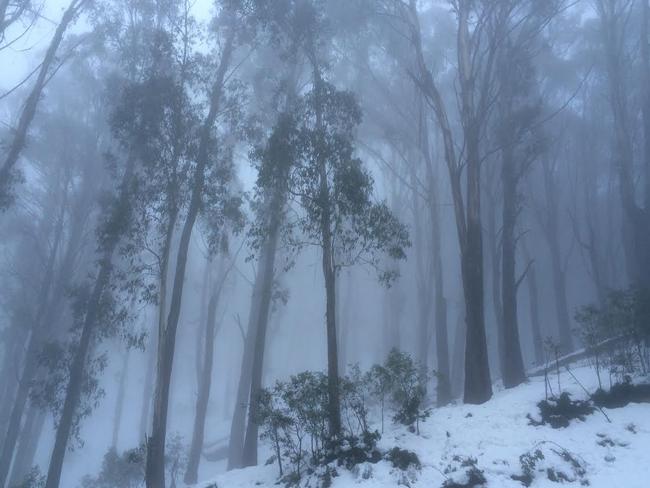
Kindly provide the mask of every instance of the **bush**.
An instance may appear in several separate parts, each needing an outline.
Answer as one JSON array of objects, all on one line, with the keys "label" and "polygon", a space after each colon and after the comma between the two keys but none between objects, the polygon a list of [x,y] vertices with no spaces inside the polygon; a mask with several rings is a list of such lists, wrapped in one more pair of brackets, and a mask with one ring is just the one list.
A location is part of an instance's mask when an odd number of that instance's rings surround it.
[{"label": "bush", "polygon": [[[603,304],[597,305],[591,305],[581,308],[576,315],[581,335],[589,353],[592,358],[600,381],[600,370],[602,366],[609,364],[611,372],[621,380],[624,375],[633,373],[638,371],[647,375],[650,371],[650,289],[636,287],[625,290],[614,291],[609,294]],[[608,339],[615,340],[616,344],[602,350],[602,344]]]},{"label": "bush", "polygon": [[620,408],[632,403],[650,403],[650,384],[633,384],[630,377],[628,375],[622,383],[618,383],[612,386],[609,391],[598,389],[591,397],[594,404],[600,407],[613,408]]},{"label": "bush", "polygon": [[[304,372],[291,377],[288,382],[277,382],[273,389],[263,391],[259,398],[258,422],[262,427],[262,438],[268,439],[273,446],[281,477],[288,484],[292,484],[307,472],[312,472],[331,463],[350,469],[357,464],[380,461],[381,455],[376,447],[381,434],[369,430],[367,419],[367,385],[361,380],[362,376],[358,370],[353,369],[353,374],[341,381],[342,434],[340,439],[331,439],[328,430],[328,414],[329,402],[327,376],[322,373]],[[325,470],[321,475],[332,478],[333,472]]]},{"label": "bush", "polygon": [[[143,443],[138,447],[127,450],[120,454],[114,448],[110,448],[104,456],[100,472],[96,477],[86,476],[82,479],[82,488],[141,488],[145,477],[146,447]],[[179,473],[184,469],[186,461],[185,456],[186,449],[182,442],[181,436],[175,434],[167,441],[165,463],[167,475],[174,486]]]},{"label": "bush", "polygon": [[46,476],[42,475],[38,466],[34,466],[25,477],[19,484],[15,484],[10,487],[12,488],[44,488],[46,481]]},{"label": "bush", "polygon": [[413,432],[419,433],[419,422],[426,419],[430,414],[430,410],[423,407],[426,396],[426,385],[430,377],[421,365],[416,364],[409,355],[393,349],[389,354],[387,359],[383,365],[375,365],[369,372],[368,382],[372,385],[371,389],[378,397],[382,407],[382,423],[383,421],[383,406],[385,397],[389,398],[395,410],[393,421],[410,427]]},{"label": "bush", "polygon": [[593,413],[595,409],[588,401],[576,400],[571,400],[570,396],[567,392],[563,392],[559,397],[552,397],[547,400],[540,401],[537,405],[539,409],[541,420],[534,420],[530,414],[527,415],[530,425],[538,426],[547,424],[556,429],[567,427],[571,420],[577,419],[583,421],[587,415]]},{"label": "bush", "polygon": [[109,449],[104,456],[101,470],[97,477],[86,476],[82,481],[83,488],[136,488],[140,486],[144,478],[146,450],[144,444],[136,448],[128,450],[119,455],[114,448]]},{"label": "bush", "polygon": [[479,469],[475,458],[455,455],[452,459],[452,464],[448,465],[444,473],[452,475],[443,483],[442,488],[480,488],[486,486],[487,482],[483,470]]},{"label": "bush", "polygon": [[386,453],[385,459],[391,462],[394,467],[399,469],[405,471],[412,466],[417,469],[421,469],[421,463],[416,453],[396,447],[394,447]]},{"label": "bush", "polygon": [[569,451],[554,443],[550,442],[541,442],[536,445],[534,449],[521,455],[519,459],[522,475],[511,475],[512,479],[520,482],[527,487],[531,486],[536,479],[543,477],[555,483],[569,483],[580,482],[581,486],[590,484],[586,478],[586,470],[585,463]]}]

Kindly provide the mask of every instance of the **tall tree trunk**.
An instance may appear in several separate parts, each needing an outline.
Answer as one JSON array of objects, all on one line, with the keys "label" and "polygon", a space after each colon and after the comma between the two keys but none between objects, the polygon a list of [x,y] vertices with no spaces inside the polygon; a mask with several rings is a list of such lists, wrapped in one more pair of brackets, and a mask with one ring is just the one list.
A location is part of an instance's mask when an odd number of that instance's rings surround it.
[{"label": "tall tree trunk", "polygon": [[491,180],[496,172],[496,168],[491,168],[492,172],[489,176],[488,190],[486,198],[487,202],[486,221],[487,219],[487,251],[489,255],[490,263],[490,268],[492,304],[494,315],[494,321],[493,332],[496,337],[496,345],[499,368],[502,378],[504,374],[505,364],[504,331],[504,316],[501,285],[502,283],[502,262],[501,247],[499,235],[500,233],[497,227],[497,216],[498,202],[496,196],[499,191],[495,181]]},{"label": "tall tree trunk", "polygon": [[467,330],[465,361],[465,379],[464,402],[471,404],[482,404],[491,398],[492,390],[489,367],[484,316],[484,297],[482,231],[480,212],[480,178],[479,139],[478,128],[472,125],[466,128],[466,142],[468,151],[467,168],[467,226],[466,238],[461,248],[461,264],[463,280],[463,287],[465,294]]},{"label": "tall tree trunk", "polygon": [[146,367],[143,390],[141,411],[139,425],[140,439],[145,439],[150,426],[150,410],[152,403],[152,398],[154,378],[154,369],[156,362],[156,354],[158,342],[156,336],[151,335],[148,347],[149,348],[145,357]]},{"label": "tall tree trunk", "polygon": [[464,402],[472,404],[483,403],[491,398],[492,392],[485,331],[483,265],[480,177],[480,118],[474,105],[475,80],[472,71],[472,56],[469,35],[469,21],[471,2],[464,0],[459,2],[457,43],[458,51],[458,70],[460,85],[461,115],[466,153],[465,164],[467,202],[463,197],[461,178],[463,167],[456,154],[456,144],[443,99],[426,64],[423,52],[416,0],[409,0],[408,13],[413,31],[412,36],[420,78],[418,84],[432,106],[441,130],[445,157],[449,173],[461,258],[461,274],[465,296],[467,329],[466,334]]},{"label": "tall tree trunk", "polygon": [[257,318],[259,306],[259,297],[263,286],[262,280],[256,277],[252,297],[247,331],[245,337],[243,337],[244,347],[236,396],[236,401],[232,419],[229,437],[229,445],[227,469],[237,469],[243,467],[243,448],[245,437],[246,423],[252,378],[252,372],[256,333],[254,329],[258,322]]},{"label": "tall tree trunk", "polygon": [[[541,329],[539,307],[539,297],[537,276],[535,263],[532,263],[526,277],[527,287],[528,285],[529,308],[534,355],[536,365],[541,365],[544,361],[544,350],[543,339]],[[527,261],[531,262],[531,257],[524,240],[522,245],[524,256]]]},{"label": "tall tree trunk", "polygon": [[[633,165],[634,159],[634,147],[630,127],[628,108],[628,89],[624,86],[623,75],[626,70],[621,61],[626,58],[624,54],[625,24],[628,13],[624,8],[630,8],[630,4],[620,4],[616,2],[602,2],[597,5],[600,17],[609,86],[609,99],[614,120],[615,154],[615,166],[618,172],[620,197],[626,220],[623,224],[624,241],[628,263],[628,270],[632,282],[644,286],[650,286],[650,274],[646,270],[650,268],[650,207],[643,208],[637,203]],[[643,79],[646,84],[650,76],[650,61],[648,61],[647,2],[643,0],[641,50]],[[644,167],[649,164],[650,143],[647,138],[650,134],[650,95],[645,87],[642,114],[646,153],[644,157]],[[650,188],[650,184],[646,180],[645,187],[646,191]],[[650,201],[646,192],[646,201]]]},{"label": "tall tree trunk", "polygon": [[25,144],[29,127],[35,115],[37,106],[45,86],[52,74],[52,69],[56,59],[56,55],[65,33],[88,0],[72,0],[57,27],[39,69],[35,83],[25,103],[11,144],[0,169],[0,210],[9,205],[11,200],[11,188],[12,177],[11,173]]},{"label": "tall tree trunk", "polygon": [[[62,410],[55,436],[55,442],[49,464],[45,488],[59,488],[63,463],[76,412],[81,396],[86,364],[98,319],[102,297],[110,281],[113,269],[112,262],[113,255],[118,245],[121,235],[112,235],[106,241],[103,252],[98,264],[98,270],[92,290],[85,308],[85,316],[83,322],[81,336],[73,357],[69,372],[69,378]],[[126,169],[122,179],[119,194],[112,210],[112,214],[109,221],[114,222],[119,219],[122,223],[130,217],[131,197],[135,162],[133,157],[129,156],[127,160]]]},{"label": "tall tree trunk", "polygon": [[516,238],[515,234],[518,211],[517,194],[517,171],[511,146],[507,146],[503,151],[502,181],[503,191],[502,266],[502,290],[501,294],[503,302],[503,366],[502,375],[505,388],[511,388],[517,386],[526,380],[525,371],[520,343],[517,310],[517,302],[518,280],[516,276]]},{"label": "tall tree trunk", "polygon": [[222,268],[217,275],[218,280],[209,298],[206,320],[204,326],[205,330],[203,358],[196,407],[192,437],[186,472],[184,478],[185,484],[196,484],[198,477],[198,471],[201,454],[203,447],[205,431],[205,424],[211,388],[215,338],[218,327],[216,313],[223,285],[226,278],[225,272]]},{"label": "tall tree trunk", "polygon": [[126,387],[128,373],[129,369],[130,349],[127,350],[124,356],[124,364],[119,378],[118,391],[115,407],[112,438],[111,447],[117,451],[119,436],[122,420]]},{"label": "tall tree trunk", "polygon": [[211,133],[220,107],[224,81],[234,47],[234,27],[229,34],[222,55],[210,97],[210,108],[201,130],[196,167],[194,173],[191,198],[181,235],[178,251],[168,319],[159,346],[155,392],[152,434],[147,443],[146,482],[147,488],[160,488],[165,486],[165,447],[170,384],[175,347],[176,335],[180,313],[190,239],[203,197],[206,172],[209,156]]},{"label": "tall tree trunk", "polygon": [[464,300],[460,300],[461,306],[457,318],[455,330],[453,354],[453,361],[451,373],[451,382],[452,398],[458,398],[462,396],[464,381],[465,350],[466,336],[466,323],[464,305]]},{"label": "tall tree trunk", "polygon": [[269,233],[260,260],[261,265],[257,276],[262,282],[260,299],[256,316],[257,322],[255,329],[255,346],[253,356],[249,414],[243,449],[243,466],[252,466],[257,464],[257,451],[258,431],[259,427],[257,421],[258,413],[257,402],[261,392],[262,386],[263,369],[266,340],[275,271],[275,261],[283,210],[285,203],[286,194],[283,186],[275,191],[270,206]]}]

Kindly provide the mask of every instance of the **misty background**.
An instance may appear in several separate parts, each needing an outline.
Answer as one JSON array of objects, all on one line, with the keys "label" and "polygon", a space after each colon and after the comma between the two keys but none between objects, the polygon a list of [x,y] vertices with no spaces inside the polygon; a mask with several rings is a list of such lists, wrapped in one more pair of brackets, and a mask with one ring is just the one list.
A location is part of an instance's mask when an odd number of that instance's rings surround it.
[{"label": "misty background", "polygon": [[[521,384],[529,370],[585,346],[574,316],[584,305],[603,303],[610,291],[648,284],[650,245],[650,69],[647,0],[499,0],[495,1],[307,0],[258,1],[210,0],[0,0],[0,153],[2,160],[0,231],[0,487],[14,486],[37,465],[49,488],[80,486],[82,476],[98,474],[108,449],[123,452],[153,438],[147,460],[147,486],[166,486],[164,461],[154,484],[151,452],[176,438],[183,454],[199,443],[198,480],[244,464],[232,435],[243,437],[257,370],[264,388],[305,370],[347,375],[353,363],[365,370],[383,361],[393,348],[406,352],[429,371],[427,402],[433,406],[455,401],[482,404],[496,389]],[[327,165],[334,243],[324,243],[321,165]],[[197,439],[197,403],[205,402],[201,441]]]}]

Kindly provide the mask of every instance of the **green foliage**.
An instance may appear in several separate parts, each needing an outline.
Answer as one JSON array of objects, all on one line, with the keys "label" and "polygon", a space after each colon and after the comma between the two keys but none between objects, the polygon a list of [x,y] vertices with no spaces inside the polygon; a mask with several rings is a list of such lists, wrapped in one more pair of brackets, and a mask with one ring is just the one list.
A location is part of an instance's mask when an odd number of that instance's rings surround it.
[{"label": "green foliage", "polygon": [[144,471],[146,452],[144,445],[124,452],[120,455],[113,447],[105,454],[100,473],[95,477],[86,476],[82,482],[82,488],[136,488],[141,485],[144,475]]},{"label": "green foliage", "polygon": [[393,421],[408,426],[419,435],[419,422],[426,419],[430,414],[430,410],[423,407],[426,399],[426,385],[430,377],[421,365],[415,363],[408,354],[392,349],[384,364],[373,366],[369,373],[368,379],[371,390],[379,399],[382,404],[385,398],[389,399],[395,410]]},{"label": "green foliage", "polygon": [[556,429],[568,427],[571,421],[576,419],[584,421],[585,417],[593,413],[595,409],[589,401],[575,400],[571,400],[569,393],[564,392],[558,397],[552,397],[546,400],[539,401],[538,406],[541,420],[534,420],[529,413],[528,417],[530,425],[543,425],[547,424]]},{"label": "green foliage", "polygon": [[10,488],[44,488],[46,481],[46,476],[41,474],[40,469],[35,465],[29,472],[20,483],[12,485]]},{"label": "green foliage", "polygon": [[[622,380],[625,375],[639,371],[646,374],[650,371],[650,355],[649,351],[650,341],[650,290],[638,287],[625,290],[614,291],[610,293],[604,303],[600,305],[589,305],[582,308],[577,312],[576,317],[582,337],[595,363],[598,373],[602,362],[608,363],[612,372]],[[609,339],[617,341],[616,347],[608,347],[609,357],[605,359],[601,357],[600,346],[603,342]]]},{"label": "green foliage", "polygon": [[[298,250],[309,245],[324,246],[323,229],[328,228],[332,235],[336,269],[362,262],[378,268],[381,281],[390,282],[395,276],[394,272],[381,270],[379,265],[386,255],[394,259],[405,259],[404,249],[410,245],[407,229],[395,217],[384,203],[374,203],[373,198],[374,181],[361,160],[355,156],[354,138],[356,129],[361,121],[361,111],[353,94],[338,90],[327,82],[318,82],[314,89],[296,103],[292,114],[281,119],[265,153],[266,159],[290,162],[290,167],[274,165],[259,172],[258,188],[271,188],[278,182],[277,174],[287,172],[286,186],[290,201],[298,205],[303,210],[285,223],[286,230],[282,234],[290,249]],[[274,142],[274,135],[280,139]],[[285,157],[278,158],[278,153]]]},{"label": "green foliage", "polygon": [[385,457],[394,467],[404,471],[412,466],[417,469],[421,469],[421,463],[416,453],[396,447],[389,450]]},{"label": "green foliage", "polygon": [[258,421],[262,427],[262,438],[269,440],[273,448],[282,479],[288,484],[319,467],[335,463],[348,469],[363,462],[378,462],[382,457],[375,448],[380,435],[368,429],[365,386],[359,370],[350,377],[342,380],[342,402],[343,431],[340,441],[334,442],[330,439],[328,429],[328,412],[329,404],[327,376],[322,373],[306,372],[293,376],[286,382],[278,382],[272,390],[264,390],[258,399]]}]

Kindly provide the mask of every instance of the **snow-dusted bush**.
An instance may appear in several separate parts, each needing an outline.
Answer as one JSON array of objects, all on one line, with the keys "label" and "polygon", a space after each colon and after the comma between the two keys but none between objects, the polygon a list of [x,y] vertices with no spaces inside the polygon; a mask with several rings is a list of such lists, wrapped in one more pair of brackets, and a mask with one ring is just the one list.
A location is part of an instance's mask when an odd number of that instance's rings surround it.
[{"label": "snow-dusted bush", "polygon": [[512,475],[511,478],[522,483],[526,487],[531,486],[536,479],[544,478],[556,483],[573,483],[578,482],[584,486],[588,486],[586,463],[577,456],[566,449],[552,442],[540,442],[531,450],[521,455],[519,459],[521,474]]},{"label": "snow-dusted bush", "polygon": [[422,366],[417,364],[408,354],[392,349],[383,365],[374,365],[368,373],[368,380],[372,390],[378,398],[382,408],[382,418],[384,401],[388,397],[395,412],[392,421],[408,426],[413,431],[419,433],[419,422],[426,419],[430,414],[430,410],[423,407],[427,392],[426,385],[430,376]]},{"label": "snow-dusted bush", "polygon": [[327,376],[322,373],[306,372],[293,376],[286,382],[277,382],[273,389],[263,391],[259,398],[258,421],[262,428],[262,437],[270,441],[274,450],[281,477],[288,484],[292,484],[307,474],[314,474],[329,479],[336,474],[329,465],[333,464],[350,469],[357,464],[380,461],[381,455],[375,446],[381,435],[369,429],[367,418],[367,385],[361,380],[362,376],[358,370],[353,369],[353,374],[341,381],[342,432],[340,438],[334,439],[330,437],[328,429],[328,411],[329,405]]},{"label": "snow-dusted bush", "polygon": [[556,429],[566,427],[570,424],[571,420],[579,420],[584,421],[585,417],[593,413],[595,409],[589,401],[577,400],[572,400],[568,392],[562,392],[559,396],[540,401],[537,405],[539,409],[539,420],[534,418],[528,413],[529,424],[537,426],[547,424]]}]

